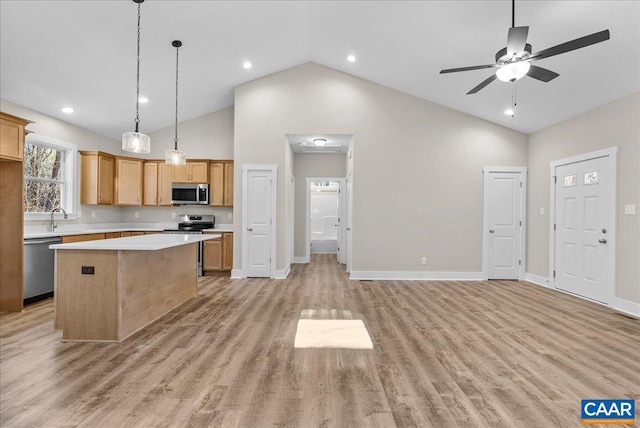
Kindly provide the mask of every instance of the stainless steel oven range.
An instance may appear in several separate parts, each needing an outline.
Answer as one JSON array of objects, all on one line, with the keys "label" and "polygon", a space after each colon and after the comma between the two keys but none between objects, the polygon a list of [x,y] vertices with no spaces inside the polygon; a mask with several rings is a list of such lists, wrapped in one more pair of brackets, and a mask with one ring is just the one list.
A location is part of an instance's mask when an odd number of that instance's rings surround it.
[{"label": "stainless steel oven range", "polygon": [[[177,229],[167,229],[163,230],[163,233],[172,234],[202,234],[203,230],[215,228],[215,215],[190,215],[182,214],[178,216],[179,221]],[[198,245],[198,255],[197,259],[198,267],[198,276],[203,276],[203,244],[201,241]]]}]

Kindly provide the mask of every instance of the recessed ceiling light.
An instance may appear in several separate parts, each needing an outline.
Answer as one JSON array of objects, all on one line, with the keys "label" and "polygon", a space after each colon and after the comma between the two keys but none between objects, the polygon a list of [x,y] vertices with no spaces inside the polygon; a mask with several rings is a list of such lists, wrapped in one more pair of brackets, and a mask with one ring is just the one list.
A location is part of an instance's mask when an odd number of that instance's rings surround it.
[{"label": "recessed ceiling light", "polygon": [[356,59],[354,55],[349,55],[347,58],[348,61],[353,63],[354,61],[355,63]]},{"label": "recessed ceiling light", "polygon": [[243,64],[243,68],[246,69],[250,69],[252,67],[252,63],[248,61],[245,61]]},{"label": "recessed ceiling light", "polygon": [[60,110],[62,110],[62,112],[69,114],[74,112],[74,108],[70,107],[64,107]]},{"label": "recessed ceiling light", "polygon": [[327,140],[322,138],[316,138],[318,139],[314,139],[313,141],[316,146],[324,146],[326,144]]},{"label": "recessed ceiling light", "polygon": [[141,103],[148,103],[149,99],[148,101],[148,98],[144,97],[140,97],[138,101]]},{"label": "recessed ceiling light", "polygon": [[504,113],[505,115],[514,116],[514,112],[515,113],[513,109],[508,109],[504,111]]}]

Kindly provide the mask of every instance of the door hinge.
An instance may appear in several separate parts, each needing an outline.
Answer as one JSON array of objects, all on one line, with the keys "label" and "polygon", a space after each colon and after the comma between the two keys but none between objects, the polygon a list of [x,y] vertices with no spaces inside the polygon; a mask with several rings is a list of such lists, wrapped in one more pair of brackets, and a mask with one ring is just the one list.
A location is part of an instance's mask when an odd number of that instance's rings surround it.
[{"label": "door hinge", "polygon": [[521,260],[519,260],[519,265],[521,265]]},{"label": "door hinge", "polygon": [[554,182],[555,183],[557,183],[557,176],[553,176]]},{"label": "door hinge", "polygon": [[519,225],[522,226],[522,221],[519,221]]},{"label": "door hinge", "polygon": [[520,187],[522,187],[522,182],[520,182]]},{"label": "door hinge", "polygon": [[556,276],[556,272],[554,269],[553,274],[554,279]]},{"label": "door hinge", "polygon": [[554,222],[554,229],[552,230],[556,231],[556,225]]}]

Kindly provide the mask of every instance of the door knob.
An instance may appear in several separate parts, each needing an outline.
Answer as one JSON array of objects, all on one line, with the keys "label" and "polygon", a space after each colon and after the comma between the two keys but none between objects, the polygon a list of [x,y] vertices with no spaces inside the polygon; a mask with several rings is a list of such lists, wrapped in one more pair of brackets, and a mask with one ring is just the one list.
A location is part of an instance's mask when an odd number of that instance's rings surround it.
[{"label": "door knob", "polygon": [[489,231],[490,233],[494,233],[494,229],[490,229]]},{"label": "door knob", "polygon": [[603,232],[601,233],[607,233],[607,230],[603,228],[601,231]]},{"label": "door knob", "polygon": [[599,240],[598,242],[603,244],[607,243],[607,240],[605,239],[599,239]]},{"label": "door knob", "polygon": [[350,231],[352,229],[350,228],[346,228],[347,231]]},{"label": "door knob", "polygon": [[248,231],[252,231],[253,229],[250,227],[247,228]]}]

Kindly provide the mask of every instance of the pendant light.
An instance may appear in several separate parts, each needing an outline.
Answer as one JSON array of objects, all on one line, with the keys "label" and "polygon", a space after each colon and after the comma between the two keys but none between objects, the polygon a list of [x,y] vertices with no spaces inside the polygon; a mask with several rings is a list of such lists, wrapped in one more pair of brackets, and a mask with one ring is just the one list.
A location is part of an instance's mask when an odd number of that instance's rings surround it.
[{"label": "pendant light", "polygon": [[138,6],[137,33],[137,60],[136,107],[135,132],[124,132],[122,138],[122,150],[135,153],[150,153],[150,137],[145,134],[139,133],[139,105],[140,71],[140,5],[145,0],[133,0]]},{"label": "pendant light", "polygon": [[176,40],[171,43],[176,49],[176,101],[175,124],[174,150],[166,150],[166,164],[175,165],[186,165],[186,155],[184,151],[178,150],[178,76],[179,54],[179,49],[182,45],[182,41]]}]

